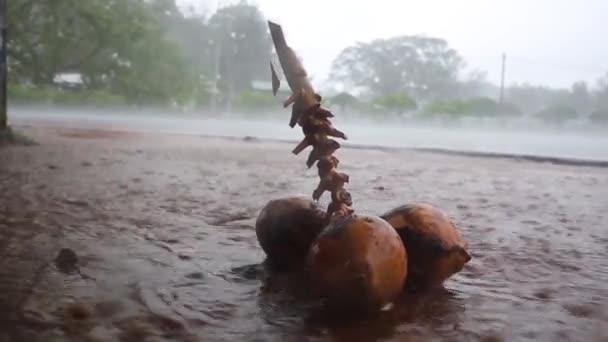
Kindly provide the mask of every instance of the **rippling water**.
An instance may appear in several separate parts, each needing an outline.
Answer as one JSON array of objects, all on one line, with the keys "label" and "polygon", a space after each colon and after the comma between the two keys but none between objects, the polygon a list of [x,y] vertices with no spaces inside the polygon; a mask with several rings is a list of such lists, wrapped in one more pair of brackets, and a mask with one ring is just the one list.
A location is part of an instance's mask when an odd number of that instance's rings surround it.
[{"label": "rippling water", "polygon": [[[344,120],[338,115],[333,121],[337,127],[346,132],[349,138],[345,145],[370,145],[390,147],[427,148],[463,151],[541,156],[550,157],[608,161],[608,135],[574,132],[525,129],[508,129],[499,123],[497,127],[458,128],[454,127],[427,127],[398,124],[365,123],[358,121]],[[79,127],[85,126],[147,131],[234,137],[255,136],[253,137],[289,140],[298,140],[301,135],[300,129],[291,129],[287,124],[287,117],[284,121],[234,118],[227,118],[216,119],[203,116],[191,116],[149,113],[145,111],[133,113],[111,112],[92,112],[17,110],[11,120],[17,123],[31,123]]]},{"label": "rippling water", "polygon": [[[256,241],[253,222],[265,202],[278,197],[311,193],[317,182],[315,171],[304,168],[305,155],[292,156],[291,145],[258,141],[240,142],[191,136],[151,135],[28,128],[27,133],[42,142],[41,146],[0,149],[0,231],[5,232],[0,248],[3,257],[0,266],[0,307],[5,313],[21,305],[25,316],[7,324],[23,326],[36,336],[71,336],[74,340],[141,341],[147,336],[162,340],[193,341],[376,341],[430,340],[605,341],[608,337],[608,173],[605,168],[562,166],[509,160],[437,155],[408,151],[339,150],[340,168],[351,176],[350,188],[357,211],[378,214],[411,201],[429,201],[452,215],[469,242],[473,258],[464,270],[446,283],[446,291],[423,295],[404,295],[393,311],[359,321],[347,321],[325,315],[307,298],[308,290],[297,277],[269,274],[263,267],[264,256]],[[72,248],[80,257],[81,272],[87,277],[61,274],[50,261],[62,247]]]}]

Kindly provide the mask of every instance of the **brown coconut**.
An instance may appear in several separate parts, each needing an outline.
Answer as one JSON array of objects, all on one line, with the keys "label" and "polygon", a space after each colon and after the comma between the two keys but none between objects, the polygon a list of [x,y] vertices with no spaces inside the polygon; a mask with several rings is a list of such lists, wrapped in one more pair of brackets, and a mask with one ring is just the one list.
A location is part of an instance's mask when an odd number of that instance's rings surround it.
[{"label": "brown coconut", "polygon": [[445,212],[429,204],[423,203],[416,203],[398,207],[380,216],[396,229],[404,244],[408,254],[408,272],[407,287],[413,289],[425,289],[442,286],[445,280],[462,269],[466,263],[470,261],[471,257],[467,250],[467,242],[463,239],[459,230],[453,223]]},{"label": "brown coconut", "polygon": [[401,239],[392,226],[379,217],[352,215],[342,220],[332,223],[320,233],[310,250],[307,261],[307,268],[314,291],[325,299],[330,308],[351,309],[376,310],[395,300],[402,290],[407,276],[407,254]]},{"label": "brown coconut", "polygon": [[310,247],[319,233],[324,227],[325,211],[318,203],[304,197],[293,196],[269,201],[260,212],[256,221],[256,233],[259,244],[266,254],[269,261],[272,265],[289,268],[303,263]]}]

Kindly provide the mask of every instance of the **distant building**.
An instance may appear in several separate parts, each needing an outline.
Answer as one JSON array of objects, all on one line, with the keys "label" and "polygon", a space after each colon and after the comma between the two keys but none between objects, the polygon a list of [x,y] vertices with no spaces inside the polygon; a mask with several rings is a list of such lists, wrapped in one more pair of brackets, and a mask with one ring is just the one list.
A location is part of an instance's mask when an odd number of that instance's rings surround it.
[{"label": "distant building", "polygon": [[82,77],[81,73],[77,73],[60,73],[56,75],[53,80],[55,84],[59,85],[65,88],[71,88],[73,89],[82,87],[84,83]]}]

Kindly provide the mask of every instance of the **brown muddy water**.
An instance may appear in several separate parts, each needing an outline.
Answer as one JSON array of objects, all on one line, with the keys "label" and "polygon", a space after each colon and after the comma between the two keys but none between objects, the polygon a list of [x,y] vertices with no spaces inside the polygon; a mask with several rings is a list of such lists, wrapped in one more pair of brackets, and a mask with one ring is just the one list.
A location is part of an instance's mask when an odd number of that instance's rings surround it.
[{"label": "brown muddy water", "polygon": [[[343,149],[337,152],[343,170],[351,176],[350,188],[358,212],[378,214],[408,202],[427,201],[447,211],[461,227],[474,257],[465,269],[447,282],[445,291],[403,296],[392,311],[351,321],[324,314],[308,296],[306,286],[297,278],[268,272],[263,266],[264,255],[257,243],[254,230],[255,217],[266,202],[279,197],[311,193],[318,181],[314,170],[305,169],[305,155],[293,156],[290,145],[253,140],[239,141],[176,135],[117,133],[88,130],[31,127],[23,130],[41,144],[33,147],[5,147],[0,149],[0,341],[446,341],[608,341],[608,169],[501,159],[493,159],[392,150]],[[78,256],[78,270],[69,273],[53,260],[62,248],[71,248]]]}]

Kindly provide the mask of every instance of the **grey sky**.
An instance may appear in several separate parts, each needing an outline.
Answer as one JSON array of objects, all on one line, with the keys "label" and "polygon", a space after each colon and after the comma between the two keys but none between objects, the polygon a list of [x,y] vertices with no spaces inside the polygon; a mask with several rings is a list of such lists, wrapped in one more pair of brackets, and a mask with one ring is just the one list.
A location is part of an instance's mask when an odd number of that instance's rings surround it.
[{"label": "grey sky", "polygon": [[[469,68],[487,71],[489,80],[498,83],[500,78],[500,56],[503,51],[507,53],[507,83],[520,82],[568,87],[576,80],[587,80],[592,85],[608,68],[608,0],[415,0],[251,0],[259,6],[266,18],[282,24],[289,44],[300,54],[307,69],[317,84],[326,77],[332,61],[344,47],[356,42],[402,35],[421,34],[443,38],[465,58]],[[211,10],[231,2],[230,0],[182,0]]]}]

